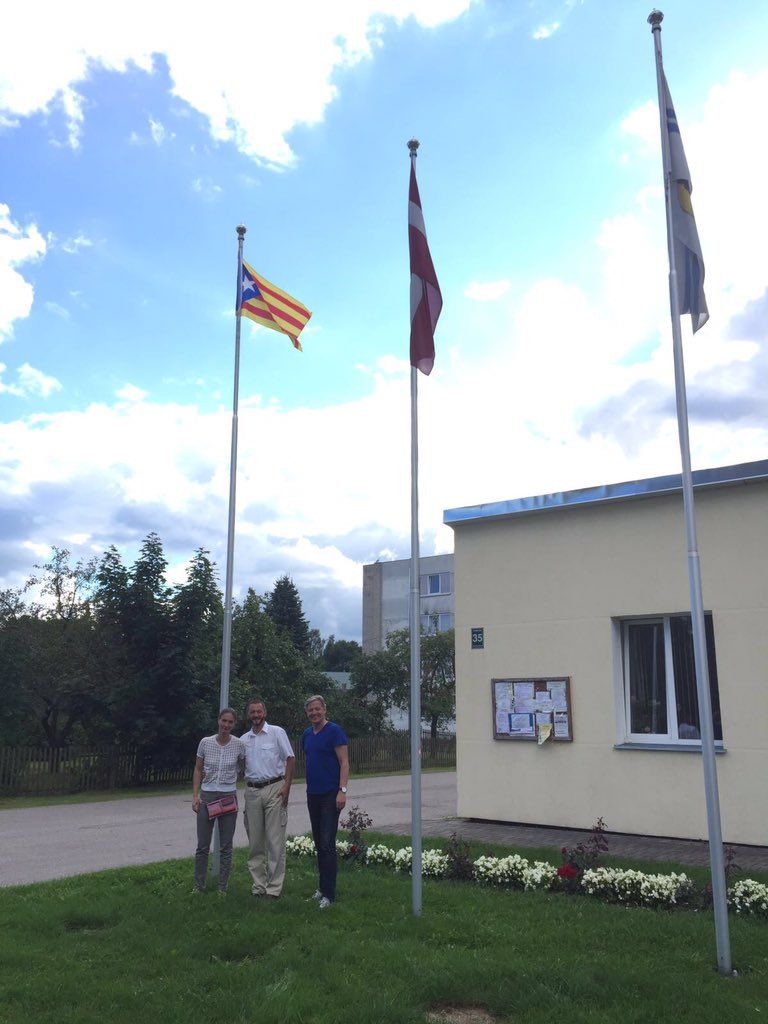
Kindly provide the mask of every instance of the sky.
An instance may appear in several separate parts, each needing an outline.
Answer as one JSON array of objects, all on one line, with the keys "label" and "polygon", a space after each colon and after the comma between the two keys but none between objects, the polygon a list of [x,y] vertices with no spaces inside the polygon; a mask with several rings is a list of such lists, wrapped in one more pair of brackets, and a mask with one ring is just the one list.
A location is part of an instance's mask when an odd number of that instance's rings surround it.
[{"label": "sky", "polygon": [[[408,138],[420,139],[417,171],[428,238],[444,299],[433,374],[419,379],[421,554],[452,551],[452,531],[442,524],[443,509],[680,471],[668,305],[665,225],[650,4],[627,0],[299,0],[244,5],[138,1],[124,8],[83,0],[44,2],[6,10],[0,46],[0,587],[18,587],[56,545],[86,559],[114,544],[130,564],[150,530],[161,535],[174,585],[197,547],[209,549],[223,581],[226,556],[238,223],[246,225],[245,258],[256,270],[313,310],[298,353],[286,337],[242,321],[235,590],[265,592],[286,572],[298,586],[310,624],[326,635],[360,639],[362,564],[410,554],[409,279],[407,238]],[[662,34],[665,67],[693,179],[693,202],[704,256],[710,320],[693,338],[687,316],[683,323],[693,469],[768,458],[768,141],[768,6],[749,0],[668,0]]]}]

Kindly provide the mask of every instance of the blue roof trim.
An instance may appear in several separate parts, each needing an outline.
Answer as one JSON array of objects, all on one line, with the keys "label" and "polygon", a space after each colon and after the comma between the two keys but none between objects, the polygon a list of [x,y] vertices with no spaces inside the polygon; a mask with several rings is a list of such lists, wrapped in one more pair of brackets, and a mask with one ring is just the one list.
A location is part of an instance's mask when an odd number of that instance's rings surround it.
[{"label": "blue roof trim", "polygon": [[[653,478],[602,485],[568,491],[488,503],[445,510],[443,516],[443,522],[448,525],[476,520],[498,518],[562,508],[597,504],[678,492],[682,491],[682,474],[673,474]],[[768,459],[741,464],[693,471],[693,484],[697,488],[745,483],[768,478]]]}]

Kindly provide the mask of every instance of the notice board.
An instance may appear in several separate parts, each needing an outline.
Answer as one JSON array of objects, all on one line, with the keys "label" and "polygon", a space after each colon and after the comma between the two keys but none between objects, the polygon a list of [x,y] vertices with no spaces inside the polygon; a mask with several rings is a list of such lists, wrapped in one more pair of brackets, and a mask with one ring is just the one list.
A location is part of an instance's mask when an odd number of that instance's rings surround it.
[{"label": "notice board", "polygon": [[549,738],[555,742],[569,742],[573,741],[570,677],[556,677],[538,678],[491,679],[493,727],[493,737],[497,740],[519,740],[538,741],[539,726],[549,726]]}]

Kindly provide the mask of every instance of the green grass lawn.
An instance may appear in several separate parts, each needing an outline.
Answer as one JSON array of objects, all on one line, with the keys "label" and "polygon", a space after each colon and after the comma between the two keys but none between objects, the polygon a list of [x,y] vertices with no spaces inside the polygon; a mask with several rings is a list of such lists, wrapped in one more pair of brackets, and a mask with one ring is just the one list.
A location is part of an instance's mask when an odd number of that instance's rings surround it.
[{"label": "green grass lawn", "polygon": [[323,913],[308,898],[316,886],[313,860],[290,858],[284,899],[269,903],[251,898],[243,851],[238,851],[229,896],[191,895],[191,860],[174,861],[0,891],[1,1021],[5,1024],[136,1024],[140,1022],[227,1024],[404,1024],[424,1021],[431,1007],[480,1005],[509,1024],[647,1024],[662,1021],[697,1024],[737,1024],[768,1019],[768,922],[731,917],[732,951],[741,977],[726,981],[714,971],[714,932],[711,914],[628,909],[563,895],[495,891],[467,883],[424,881],[424,916],[412,918],[410,878],[381,868],[340,867],[338,903]]}]

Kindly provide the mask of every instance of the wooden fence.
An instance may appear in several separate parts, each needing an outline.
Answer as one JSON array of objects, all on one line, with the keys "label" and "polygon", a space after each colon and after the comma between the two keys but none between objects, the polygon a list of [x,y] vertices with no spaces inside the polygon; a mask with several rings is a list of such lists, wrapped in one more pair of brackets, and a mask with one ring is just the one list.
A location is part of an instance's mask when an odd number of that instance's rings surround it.
[{"label": "wooden fence", "polygon": [[[176,767],[156,768],[148,757],[135,747],[78,748],[74,747],[48,748],[0,747],[0,796],[60,794],[131,787],[154,787],[191,783],[193,762]],[[350,738],[349,751],[352,775],[407,770],[409,766],[409,734],[402,732],[373,737]],[[424,768],[454,768],[456,761],[455,737],[431,738],[428,734],[422,737],[422,764]],[[305,770],[304,756],[298,739],[293,745],[296,753],[296,778],[303,778]]]}]

